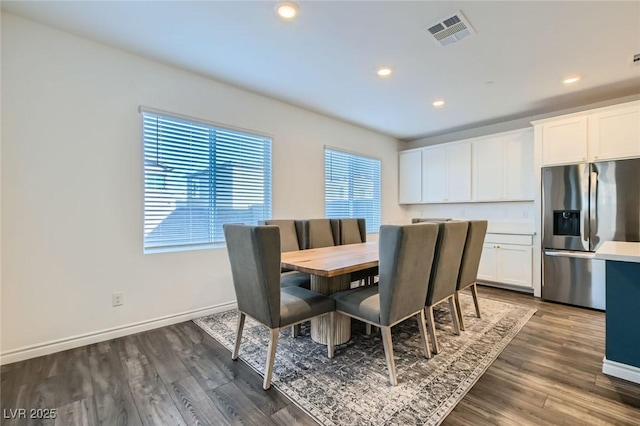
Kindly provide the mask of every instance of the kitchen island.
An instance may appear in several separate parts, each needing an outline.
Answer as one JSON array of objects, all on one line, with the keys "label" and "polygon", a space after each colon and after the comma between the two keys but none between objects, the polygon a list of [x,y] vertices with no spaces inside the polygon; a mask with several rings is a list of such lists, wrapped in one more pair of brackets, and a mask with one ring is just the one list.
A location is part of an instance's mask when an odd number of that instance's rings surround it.
[{"label": "kitchen island", "polygon": [[603,362],[603,373],[640,384],[640,243],[630,242],[616,242],[610,241],[604,243],[596,252],[596,258],[606,260],[606,337],[605,358]]}]

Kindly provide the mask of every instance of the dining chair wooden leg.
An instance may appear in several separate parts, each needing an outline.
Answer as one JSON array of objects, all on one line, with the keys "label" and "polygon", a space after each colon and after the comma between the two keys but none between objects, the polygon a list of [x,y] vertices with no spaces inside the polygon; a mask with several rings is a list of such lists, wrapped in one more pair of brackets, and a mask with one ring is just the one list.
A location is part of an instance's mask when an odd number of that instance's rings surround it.
[{"label": "dining chair wooden leg", "polygon": [[427,323],[432,344],[432,353],[437,354],[440,352],[436,336],[435,319],[434,320],[433,306],[425,307],[425,311]]},{"label": "dining chair wooden leg", "polygon": [[327,348],[328,354],[327,354],[330,359],[334,357],[335,337],[335,312],[329,312],[329,330],[328,343]]},{"label": "dining chair wooden leg", "polygon": [[393,386],[397,386],[397,379],[395,363],[393,353],[391,331],[391,327],[381,327],[381,331],[383,343],[387,364],[388,372],[390,381]]},{"label": "dining chair wooden leg", "polygon": [[239,351],[244,325],[246,315],[239,311],[237,325],[236,339],[232,356],[232,360],[236,360],[239,355]]},{"label": "dining chair wooden leg", "polygon": [[456,335],[460,335],[460,331],[459,322],[458,312],[456,308],[456,305],[454,300],[454,296],[450,296],[448,300],[450,309],[450,314],[452,319],[454,334]]},{"label": "dining chair wooden leg", "polygon": [[366,333],[366,335],[371,335],[372,327],[373,326],[369,323],[365,323]]},{"label": "dining chair wooden leg", "polygon": [[478,297],[476,283],[475,283],[471,285],[471,290],[474,302],[476,313],[478,318],[481,318],[480,310],[478,301]]},{"label": "dining chair wooden leg", "polygon": [[460,330],[465,331],[465,329],[463,317],[460,305],[459,297],[459,293],[457,290],[454,295],[454,299],[458,316]]},{"label": "dining chair wooden leg", "polygon": [[265,390],[269,389],[271,385],[271,380],[275,359],[276,350],[278,342],[280,328],[275,328],[270,330],[270,337],[268,347],[267,357],[264,377],[263,388]]},{"label": "dining chair wooden leg", "polygon": [[423,349],[425,357],[429,359],[431,358],[431,351],[429,347],[427,331],[425,321],[424,309],[415,315],[417,320],[423,345]]}]

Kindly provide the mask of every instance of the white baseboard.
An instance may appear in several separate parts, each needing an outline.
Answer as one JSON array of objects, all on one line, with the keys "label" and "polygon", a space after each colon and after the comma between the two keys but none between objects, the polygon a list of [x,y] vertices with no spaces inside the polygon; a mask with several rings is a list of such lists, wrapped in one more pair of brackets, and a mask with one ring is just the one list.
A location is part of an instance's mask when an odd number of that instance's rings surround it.
[{"label": "white baseboard", "polygon": [[224,311],[237,308],[237,303],[234,301],[226,303],[176,314],[175,314],[122,326],[79,335],[15,349],[0,354],[0,365],[8,364],[32,358],[79,347],[129,335],[153,329],[178,323]]},{"label": "white baseboard", "polygon": [[602,372],[607,375],[619,378],[636,383],[640,384],[640,367],[637,367],[613,361],[604,358],[603,363]]},{"label": "white baseboard", "polygon": [[477,284],[479,285],[491,287],[504,289],[528,294],[534,294],[534,288],[502,283],[487,281],[478,281]]}]

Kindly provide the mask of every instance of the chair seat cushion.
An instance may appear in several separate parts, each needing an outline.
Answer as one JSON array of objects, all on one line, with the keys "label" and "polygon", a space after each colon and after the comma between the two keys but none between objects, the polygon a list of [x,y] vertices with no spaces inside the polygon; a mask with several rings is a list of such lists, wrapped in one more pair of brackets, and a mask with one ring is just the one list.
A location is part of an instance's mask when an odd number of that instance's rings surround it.
[{"label": "chair seat cushion", "polygon": [[336,301],[336,310],[348,314],[370,321],[380,325],[380,301],[378,287],[377,285],[372,285],[335,293],[330,296]]},{"label": "chair seat cushion", "polygon": [[289,273],[281,275],[281,286],[283,287],[294,286],[301,287],[306,289],[310,289],[310,275],[305,273],[297,272],[292,272],[294,273]]},{"label": "chair seat cushion", "polygon": [[304,320],[310,318],[330,312],[335,310],[335,301],[331,298],[303,288],[295,286],[290,286],[281,288],[280,319],[280,327],[284,327]]}]

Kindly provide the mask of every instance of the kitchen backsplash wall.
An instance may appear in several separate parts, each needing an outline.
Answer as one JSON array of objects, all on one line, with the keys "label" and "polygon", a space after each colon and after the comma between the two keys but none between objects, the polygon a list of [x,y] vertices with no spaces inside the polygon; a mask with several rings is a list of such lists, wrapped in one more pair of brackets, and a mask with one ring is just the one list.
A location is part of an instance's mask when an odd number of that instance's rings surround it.
[{"label": "kitchen backsplash wall", "polygon": [[489,221],[489,230],[503,231],[512,230],[534,231],[534,202],[505,202],[503,203],[468,203],[434,204],[413,205],[405,206],[406,216],[409,221],[415,217],[427,217],[467,219],[485,219]]}]

